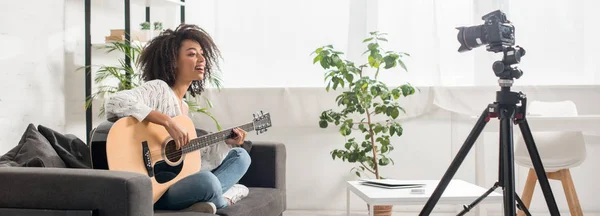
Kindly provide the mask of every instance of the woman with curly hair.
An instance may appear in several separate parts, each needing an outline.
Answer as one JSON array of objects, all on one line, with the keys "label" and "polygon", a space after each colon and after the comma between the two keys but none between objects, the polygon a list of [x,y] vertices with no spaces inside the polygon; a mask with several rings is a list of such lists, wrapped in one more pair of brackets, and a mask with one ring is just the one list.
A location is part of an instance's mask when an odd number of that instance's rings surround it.
[{"label": "woman with curly hair", "polygon": [[[188,114],[188,105],[182,101],[187,91],[193,96],[201,94],[204,89],[206,78],[211,76],[211,70],[216,66],[220,53],[212,38],[202,29],[194,25],[182,24],[174,30],[168,29],[150,41],[144,49],[138,63],[142,71],[143,84],[133,89],[117,92],[106,99],[105,110],[107,119],[133,116],[140,121],[147,121],[164,126],[179,148],[189,142],[189,134],[171,118],[176,116]],[[197,211],[215,213],[217,209],[227,207],[241,197],[247,195],[247,189],[241,185],[236,184],[246,172],[250,163],[250,157],[245,149],[238,147],[244,143],[246,132],[241,129],[237,128],[233,130],[237,137],[224,142],[207,147],[201,150],[201,171],[185,178],[172,185],[154,205],[155,209],[178,210],[186,208]],[[156,179],[174,174],[170,173],[156,174]],[[235,186],[240,186],[235,194]]]}]

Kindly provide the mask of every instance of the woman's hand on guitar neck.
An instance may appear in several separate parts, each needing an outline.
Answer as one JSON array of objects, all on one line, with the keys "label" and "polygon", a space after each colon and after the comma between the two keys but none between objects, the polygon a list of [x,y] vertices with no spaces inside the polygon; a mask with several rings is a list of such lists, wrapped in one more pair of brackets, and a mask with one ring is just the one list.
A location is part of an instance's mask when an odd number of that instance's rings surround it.
[{"label": "woman's hand on guitar neck", "polygon": [[167,131],[175,142],[177,147],[177,149],[179,149],[183,146],[189,143],[189,136],[188,132],[175,121],[171,119],[170,120],[166,122],[164,126]]},{"label": "woman's hand on guitar neck", "polygon": [[234,132],[236,136],[234,138],[225,140],[225,143],[231,146],[238,145],[238,146],[243,144],[246,136],[247,134],[247,132],[240,128],[234,128],[233,131]]}]

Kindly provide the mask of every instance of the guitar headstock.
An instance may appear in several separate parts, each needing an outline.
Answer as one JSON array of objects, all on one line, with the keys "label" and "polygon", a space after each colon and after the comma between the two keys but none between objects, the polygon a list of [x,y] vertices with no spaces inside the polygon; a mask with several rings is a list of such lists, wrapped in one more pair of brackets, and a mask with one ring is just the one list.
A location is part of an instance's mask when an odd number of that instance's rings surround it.
[{"label": "guitar headstock", "polygon": [[255,130],[257,134],[263,133],[267,131],[267,128],[271,127],[271,121],[270,114],[268,113],[264,113],[261,111],[254,114],[253,113],[253,118],[254,130]]}]

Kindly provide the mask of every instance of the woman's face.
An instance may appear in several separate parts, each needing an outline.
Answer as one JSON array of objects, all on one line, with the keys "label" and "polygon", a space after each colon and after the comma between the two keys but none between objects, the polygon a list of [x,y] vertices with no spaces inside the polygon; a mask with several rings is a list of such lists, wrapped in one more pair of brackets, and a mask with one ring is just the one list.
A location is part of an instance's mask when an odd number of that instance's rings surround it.
[{"label": "woman's face", "polygon": [[205,60],[203,51],[199,43],[193,40],[183,40],[178,53],[177,60],[176,72],[177,80],[181,81],[190,82],[196,80],[201,80],[204,78]]}]

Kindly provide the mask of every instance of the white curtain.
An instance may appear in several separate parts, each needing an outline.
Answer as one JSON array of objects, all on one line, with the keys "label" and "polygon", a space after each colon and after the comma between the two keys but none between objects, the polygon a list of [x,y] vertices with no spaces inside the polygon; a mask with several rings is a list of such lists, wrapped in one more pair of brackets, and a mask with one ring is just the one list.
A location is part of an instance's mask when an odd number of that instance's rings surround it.
[{"label": "white curtain", "polygon": [[[481,100],[492,102],[495,91],[498,87],[497,78],[491,69],[493,62],[502,59],[502,54],[489,52],[482,46],[464,53],[458,53],[457,27],[483,24],[482,16],[495,10],[501,9],[516,28],[516,43],[526,49],[526,54],[518,66],[525,74],[514,83],[515,87],[526,86],[535,91],[542,91],[547,86],[563,85],[576,86],[600,84],[600,68],[596,60],[600,58],[600,46],[596,41],[600,36],[599,18],[594,13],[600,6],[600,2],[593,0],[519,0],[412,0],[304,0],[300,1],[282,0],[211,0],[207,1],[188,1],[187,22],[197,24],[207,29],[214,37],[224,55],[222,66],[226,88],[305,87],[324,87],[323,77],[324,71],[319,65],[313,65],[311,53],[319,46],[330,44],[347,54],[351,61],[365,62],[366,58],[360,55],[367,47],[362,41],[370,31],[388,32],[388,43],[384,45],[385,49],[410,53],[411,57],[405,59],[409,72],[398,69],[386,71],[380,76],[391,85],[398,85],[407,82],[422,88],[429,88],[432,103],[445,109],[466,114],[479,114],[483,108]],[[489,95],[476,102],[467,92],[479,87],[491,90]]]}]

